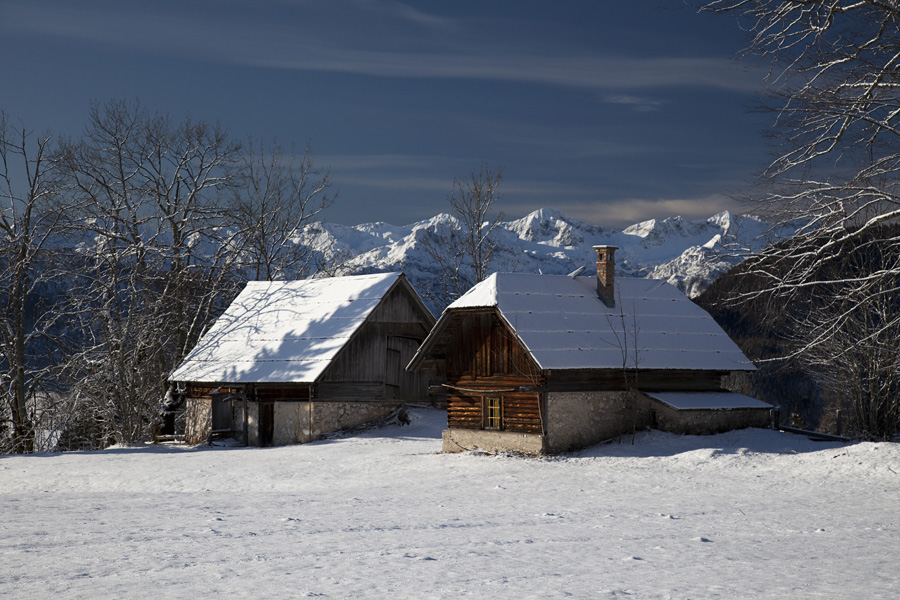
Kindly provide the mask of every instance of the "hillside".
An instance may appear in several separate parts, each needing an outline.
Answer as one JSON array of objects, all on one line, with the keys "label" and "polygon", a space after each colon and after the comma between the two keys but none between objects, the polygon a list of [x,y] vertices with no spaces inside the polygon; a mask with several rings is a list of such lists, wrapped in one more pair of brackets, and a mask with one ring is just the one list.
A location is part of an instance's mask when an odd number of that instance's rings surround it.
[{"label": "hillside", "polygon": [[[900,253],[889,241],[898,239],[900,226],[892,224],[873,229],[838,244],[811,265],[808,280],[816,284],[794,287],[779,294],[771,291],[773,283],[788,281],[795,262],[762,256],[746,261],[717,279],[695,301],[710,312],[760,370],[732,383],[744,393],[781,406],[783,422],[834,433],[842,433],[878,439],[896,433],[900,419],[895,400],[900,386],[900,361],[897,357],[898,322],[900,300],[895,292],[900,282],[896,269]],[[881,283],[863,292],[854,291],[855,280],[875,280]],[[821,240],[808,240],[803,248],[809,257],[825,245]]]},{"label": "hillside", "polygon": [[146,446],[92,452],[0,458],[0,502],[4,510],[0,550],[0,597],[86,599],[193,597],[262,598],[593,598],[597,599],[732,598],[896,598],[899,524],[896,510],[900,445],[883,443],[840,444],[811,442],[804,437],[758,429],[701,437],[645,432],[629,443],[601,445],[562,457],[534,459],[473,454],[439,455],[443,412],[416,408],[410,427],[391,426],[354,436],[278,448]]}]

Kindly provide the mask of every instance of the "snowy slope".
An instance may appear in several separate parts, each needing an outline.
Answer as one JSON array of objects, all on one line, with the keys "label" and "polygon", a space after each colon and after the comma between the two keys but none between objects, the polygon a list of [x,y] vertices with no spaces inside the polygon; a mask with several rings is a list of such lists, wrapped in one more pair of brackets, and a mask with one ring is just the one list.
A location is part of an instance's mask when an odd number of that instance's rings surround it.
[{"label": "snowy slope", "polygon": [[[698,295],[717,277],[745,258],[749,250],[759,250],[767,244],[791,235],[793,228],[770,231],[770,225],[753,216],[738,216],[726,211],[704,220],[691,221],[678,217],[661,220],[650,220],[616,231],[568,217],[556,209],[544,208],[531,213],[522,218],[502,223],[496,238],[500,245],[493,267],[494,271],[565,274],[585,265],[585,275],[596,273],[596,255],[591,246],[602,244],[617,246],[617,270],[621,275],[665,279],[693,298]],[[427,291],[435,282],[439,269],[422,246],[422,238],[439,232],[453,222],[453,216],[441,214],[432,218],[401,227],[380,223],[361,224],[353,227],[319,222],[312,228],[309,242],[349,259],[343,271],[350,273],[404,271],[417,289]]]},{"label": "snowy slope", "polygon": [[438,455],[445,413],[418,408],[409,427],[387,427],[355,436],[279,448],[175,447],[115,448],[99,452],[0,457],[0,598],[128,599],[185,598],[476,598],[709,599],[900,598],[896,566],[900,557],[900,446],[881,442],[844,446],[766,430],[743,430],[705,438],[650,432],[558,458],[534,459],[472,454]]}]

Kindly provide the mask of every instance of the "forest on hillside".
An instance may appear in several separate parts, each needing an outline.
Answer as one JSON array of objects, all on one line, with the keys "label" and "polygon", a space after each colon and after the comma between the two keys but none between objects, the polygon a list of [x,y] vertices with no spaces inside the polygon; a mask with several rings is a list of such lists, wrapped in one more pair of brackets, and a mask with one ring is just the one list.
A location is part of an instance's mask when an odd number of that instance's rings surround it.
[{"label": "forest on hillside", "polygon": [[[769,278],[786,280],[795,262],[776,259],[776,249],[752,258],[715,280],[695,301],[708,311],[757,366],[757,372],[734,374],[729,384],[733,389],[782,407],[781,422],[788,425],[838,434],[848,434],[871,439],[885,439],[900,431],[900,300],[900,275],[895,270],[900,261],[899,249],[882,243],[884,239],[900,237],[900,225],[886,225],[846,241],[818,263],[812,276],[830,284],[798,287],[789,297],[767,286]],[[863,296],[856,292],[853,281],[863,275],[891,272],[891,276],[882,276],[880,292]],[[805,251],[814,252],[823,242],[809,243]],[[791,248],[799,242],[788,239],[778,245]]]}]

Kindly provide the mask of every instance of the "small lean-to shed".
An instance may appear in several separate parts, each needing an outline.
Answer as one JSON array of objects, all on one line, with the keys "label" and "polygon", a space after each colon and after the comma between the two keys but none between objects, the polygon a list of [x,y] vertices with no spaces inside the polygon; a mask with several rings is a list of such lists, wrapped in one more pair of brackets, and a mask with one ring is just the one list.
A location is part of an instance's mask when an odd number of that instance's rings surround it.
[{"label": "small lean-to shed", "polygon": [[520,451],[537,454],[562,452],[581,448],[640,429],[654,427],[681,433],[703,434],[750,426],[768,426],[771,406],[757,400],[723,390],[722,378],[732,372],[756,369],[709,315],[667,282],[657,280],[614,278],[614,249],[598,246],[598,279],[532,274],[494,274],[448,306],[408,367],[412,370],[436,369],[446,375],[448,419],[443,446],[445,453],[472,448]]},{"label": "small lean-to shed", "polygon": [[169,378],[186,400],[186,442],[197,443],[207,440],[212,433],[234,434],[252,445],[268,446],[311,441],[328,432],[349,428],[383,417],[406,403],[427,401],[432,372],[409,373],[403,370],[434,323],[434,318],[402,273],[378,274],[277,282],[255,281],[248,284]]}]

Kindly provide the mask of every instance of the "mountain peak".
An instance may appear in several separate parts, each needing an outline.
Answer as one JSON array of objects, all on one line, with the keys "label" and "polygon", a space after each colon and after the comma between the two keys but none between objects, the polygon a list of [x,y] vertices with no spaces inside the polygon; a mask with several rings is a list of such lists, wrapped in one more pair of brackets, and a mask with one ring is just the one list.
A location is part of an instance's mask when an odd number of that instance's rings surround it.
[{"label": "mountain peak", "polygon": [[[521,218],[500,223],[496,232],[493,271],[567,274],[584,265],[586,275],[594,274],[596,258],[593,245],[613,245],[618,247],[616,271],[624,276],[663,278],[691,296],[699,294],[714,278],[744,258],[723,250],[727,242],[737,241],[742,248],[759,248],[762,244],[761,235],[770,229],[768,225],[755,217],[737,217],[726,211],[705,219],[691,220],[680,217],[647,220],[618,231],[571,218],[555,207],[537,209]],[[331,233],[331,246],[350,258],[344,264],[344,273],[365,273],[403,270],[415,286],[438,312],[444,308],[438,302],[441,268],[419,241],[425,236],[441,236],[459,221],[450,214],[443,213],[410,225],[399,227],[384,223],[364,224],[353,227],[324,227]],[[323,247],[320,252],[329,253],[329,248]]]}]

